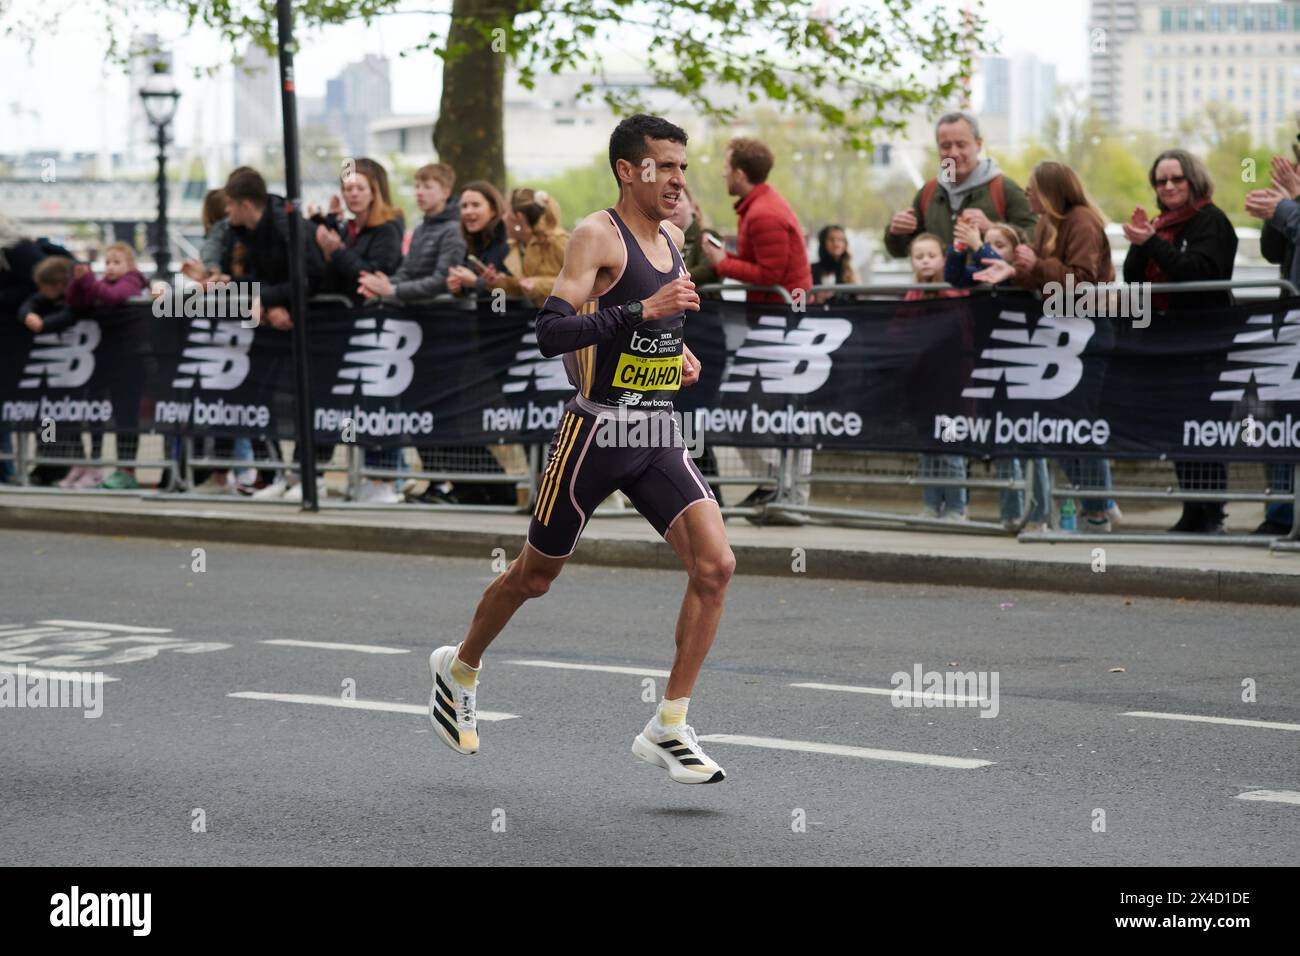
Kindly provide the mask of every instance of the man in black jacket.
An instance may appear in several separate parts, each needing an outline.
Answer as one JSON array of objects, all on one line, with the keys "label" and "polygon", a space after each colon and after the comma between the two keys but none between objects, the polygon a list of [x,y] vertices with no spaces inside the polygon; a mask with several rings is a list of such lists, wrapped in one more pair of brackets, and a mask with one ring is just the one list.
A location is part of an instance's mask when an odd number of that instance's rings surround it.
[{"label": "man in black jacket", "polygon": [[[268,194],[264,178],[252,168],[242,167],[232,172],[224,188],[231,227],[222,257],[222,272],[232,281],[256,281],[260,287],[259,297],[253,301],[253,316],[279,330],[293,328],[289,312],[290,294],[288,211],[283,197]],[[300,228],[307,297],[317,292],[322,282],[324,263],[308,223],[304,219]]]}]

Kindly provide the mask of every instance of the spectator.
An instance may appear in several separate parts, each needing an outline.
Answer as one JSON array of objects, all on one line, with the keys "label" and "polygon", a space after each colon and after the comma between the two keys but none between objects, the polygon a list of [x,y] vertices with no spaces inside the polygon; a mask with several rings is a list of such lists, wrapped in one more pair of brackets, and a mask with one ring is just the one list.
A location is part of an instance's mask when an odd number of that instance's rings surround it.
[{"label": "spectator", "polygon": [[[66,303],[69,309],[119,309],[134,297],[144,294],[148,287],[148,280],[137,268],[133,249],[127,243],[117,242],[105,247],[103,279],[97,279],[89,265],[78,263],[72,267],[72,279],[66,289]],[[133,368],[115,376],[113,390],[113,412],[116,428],[118,460],[133,460],[137,457],[138,445],[139,379]],[[104,356],[110,363],[120,366],[134,364],[142,346],[149,340],[146,320],[139,316],[121,312],[120,315],[99,320],[105,336]],[[102,480],[96,487],[113,490],[134,490],[140,487],[133,467],[123,465]],[[99,457],[97,436],[92,436],[92,457]]]},{"label": "spectator", "polygon": [[[730,278],[749,285],[763,286],[780,285],[797,300],[805,297],[813,282],[803,229],[787,201],[766,182],[775,160],[770,149],[759,140],[739,138],[731,140],[724,155],[723,172],[729,195],[739,197],[735,205],[738,218],[737,248],[734,256],[706,241],[701,248],[721,279]],[[780,465],[780,448],[740,448],[738,454],[754,477],[774,477]],[[739,504],[745,507],[764,505],[776,498],[777,490],[759,487]],[[745,294],[748,302],[783,303],[785,298],[774,292],[750,290]],[[804,506],[809,501],[809,483],[799,479],[791,491],[791,503]],[[798,472],[801,479],[811,472],[812,449],[798,450]],[[802,523],[800,519],[769,517],[765,522],[776,524]],[[764,521],[750,516],[751,523],[760,524]]]},{"label": "spectator", "polygon": [[[846,232],[840,225],[827,225],[818,234],[818,260],[812,267],[813,285],[852,285],[860,283],[852,262]],[[812,297],[813,302],[847,301],[850,297],[845,293],[827,290],[816,294]]]},{"label": "spectator", "polygon": [[[1213,183],[1202,161],[1182,149],[1169,149],[1157,156],[1149,171],[1148,180],[1155,192],[1160,215],[1151,221],[1143,207],[1137,207],[1123,229],[1130,246],[1122,269],[1125,282],[1171,283],[1231,279],[1238,242],[1235,230],[1225,214],[1212,203]],[[1184,501],[1181,518],[1170,530],[1174,532],[1225,533],[1226,501]],[[1228,467],[1221,462],[1174,462],[1180,488],[1196,491],[1227,491]],[[1232,292],[1153,293],[1151,306],[1175,313],[1205,307],[1230,307],[1233,303]],[[1212,378],[1218,373],[1219,357],[1201,361],[1202,370]]]},{"label": "spectator", "polygon": [[[286,332],[292,329],[289,239],[289,213],[284,198],[268,193],[263,177],[251,167],[239,167],[231,173],[224,187],[229,227],[221,256],[219,273],[211,278],[216,281],[256,282],[258,292],[252,303],[252,317],[277,331]],[[304,295],[309,297],[319,291],[324,272],[323,258],[308,222],[304,219],[300,224],[300,260],[303,267]],[[293,474],[277,479],[251,496],[256,499],[279,498],[289,501],[301,501],[301,485]]]},{"label": "spectator", "polygon": [[18,313],[24,324],[33,333],[62,331],[76,319],[66,307],[66,292],[73,275],[73,261],[60,256],[51,256],[41,260],[32,271],[32,278],[37,290],[20,306]]},{"label": "spectator", "polygon": [[399,268],[391,278],[382,271],[362,272],[357,292],[367,298],[394,297],[402,301],[428,299],[448,291],[447,281],[450,269],[464,261],[466,242],[460,231],[460,204],[451,195],[455,180],[455,172],[449,165],[439,163],[422,166],[415,174],[415,192],[417,205],[425,216],[415,228],[408,251]]},{"label": "spectator", "polygon": [[[707,226],[704,214],[695,202],[689,188],[684,187],[681,198],[674,208],[669,220],[683,230],[684,240],[681,252],[683,263],[696,286],[719,281],[712,264],[706,256],[702,247],[708,235],[721,242],[721,235]],[[716,454],[711,443],[706,443],[697,463],[701,473],[707,477],[717,477],[719,473]],[[711,481],[709,486],[721,508],[724,504],[721,486]],[[701,298],[722,299],[721,292],[700,292]]]},{"label": "spectator", "polygon": [[326,266],[322,291],[346,295],[351,299],[360,295],[360,282],[362,274],[372,272],[395,273],[401,262],[404,231],[401,211],[392,205],[388,191],[387,174],[378,163],[365,157],[356,159],[341,179],[342,201],[351,217],[347,219],[333,212],[315,227],[315,240],[325,260]]},{"label": "spectator", "polygon": [[518,276],[499,273],[495,266],[489,265],[481,277],[486,287],[503,289],[510,297],[526,296],[533,305],[540,307],[548,296],[563,265],[569,234],[560,226],[560,209],[555,200],[543,192],[524,188],[512,191],[505,219],[507,233],[519,254],[521,265]]},{"label": "spectator", "polygon": [[943,280],[956,288],[967,288],[975,284],[974,274],[984,269],[984,259],[1001,259],[1008,262],[1012,262],[1015,247],[1026,240],[1017,228],[1007,223],[993,223],[983,231],[971,221],[961,220],[954,226],[954,240],[948,251],[944,266]]},{"label": "spectator", "polygon": [[[1032,211],[1038,216],[1032,244],[1017,245],[1011,263],[998,259],[986,260],[987,268],[971,276],[975,281],[997,283],[1007,282],[1023,288],[1041,290],[1049,281],[1064,284],[1066,274],[1073,274],[1076,284],[1114,282],[1115,273],[1101,212],[1087,196],[1074,170],[1057,161],[1042,161],[1032,171],[1025,191]],[[1107,459],[1066,458],[1060,461],[1067,476],[1076,487],[1109,491],[1111,487],[1110,463]],[[1107,531],[1123,517],[1113,499],[1084,498],[1081,511],[1082,531]]]},{"label": "spectator", "polygon": [[[702,247],[709,241],[705,238],[711,236],[720,243],[722,239],[721,234],[709,227],[702,209],[697,205],[689,189],[684,187],[682,196],[669,220],[684,231],[684,245],[680,251],[685,265],[695,286],[721,282],[714,267]],[[721,293],[703,293],[702,298],[721,299]]]},{"label": "spectator", "polygon": [[197,282],[202,282],[221,273],[222,253],[228,241],[230,225],[226,212],[226,196],[224,190],[218,188],[209,191],[205,194],[201,211],[201,220],[204,236],[198,259],[187,259],[182,263],[181,274]]},{"label": "spectator", "polygon": [[465,264],[450,268],[447,283],[450,291],[459,294],[475,290],[484,291],[479,266],[474,265],[470,257],[474,257],[483,267],[492,266],[500,273],[509,271],[504,264],[510,249],[505,222],[506,205],[498,190],[486,181],[478,180],[467,184],[462,191],[460,199],[461,233],[467,248]]},{"label": "spectator", "polygon": [[[923,489],[923,517],[964,522],[967,518],[967,488],[959,486],[943,486],[925,485]],[[941,239],[933,234],[921,233],[912,240],[911,260],[915,283],[936,283],[941,281],[944,267],[944,250]],[[921,454],[920,459],[921,478],[962,479],[967,478],[967,460],[963,455]],[[968,295],[966,291],[955,289],[927,291],[913,288],[904,295],[903,301],[956,297]]]},{"label": "spectator", "polygon": [[[11,321],[16,315],[17,321],[24,321],[27,312],[20,312],[21,307],[31,296],[39,291],[33,276],[34,269],[41,261],[51,256],[60,256],[71,262],[72,258],[66,249],[40,238],[34,238],[26,226],[0,213],[0,320]],[[42,484],[52,484],[66,476],[68,470],[48,465],[35,467],[29,476],[29,480]],[[16,470],[12,462],[0,459],[0,476],[6,481],[17,480]],[[7,430],[0,429],[0,450],[11,454],[14,448],[12,434]],[[81,454],[80,443],[78,439],[78,449],[69,452],[69,457],[77,457]]]},{"label": "spectator", "polygon": [[[733,256],[707,242],[703,247],[718,276],[757,286],[782,285],[791,296],[805,296],[812,282],[803,229],[788,202],[766,182],[775,161],[770,149],[758,140],[739,138],[731,141],[726,150],[723,169],[729,195],[739,197],[735,205],[738,216],[737,252]],[[776,292],[752,290],[747,293],[747,302],[785,302]]]},{"label": "spectator", "polygon": [[974,223],[983,234],[994,221],[1008,222],[1029,236],[1035,228],[1035,217],[1024,193],[1016,183],[1002,174],[995,160],[990,157],[980,159],[982,144],[977,118],[967,112],[953,112],[940,117],[936,126],[936,139],[940,160],[940,176],[929,180],[916,194],[910,207],[895,214],[886,228],[884,239],[885,248],[894,257],[908,256],[913,238],[924,231],[936,235],[946,248],[954,241],[954,223],[960,218]]},{"label": "spectator", "polygon": [[[1274,156],[1272,160],[1273,179],[1269,189],[1251,191],[1247,198],[1245,211],[1264,222],[1260,239],[1261,254],[1269,261],[1279,265],[1281,277],[1300,289],[1300,166],[1280,156]],[[1294,502],[1273,502],[1266,506],[1264,522],[1255,529],[1254,534],[1288,535],[1294,522]],[[1269,485],[1273,491],[1287,493],[1293,492],[1295,462],[1279,462],[1268,465]]]},{"label": "spectator", "polygon": [[[229,230],[222,253],[219,280],[228,281],[232,278],[258,282],[259,294],[253,303],[253,316],[279,331],[292,329],[293,320],[289,312],[290,296],[288,214],[285,198],[267,193],[265,180],[257,171],[248,167],[240,167],[231,173],[225,186]],[[324,275],[323,258],[307,221],[301,223],[302,260],[304,268],[305,294],[309,297],[319,292]]]}]

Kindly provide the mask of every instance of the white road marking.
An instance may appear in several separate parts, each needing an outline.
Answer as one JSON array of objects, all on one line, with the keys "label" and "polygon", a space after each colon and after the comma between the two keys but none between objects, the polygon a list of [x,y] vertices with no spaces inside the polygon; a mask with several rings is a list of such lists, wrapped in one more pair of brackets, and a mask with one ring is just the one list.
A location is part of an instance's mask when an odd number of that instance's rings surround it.
[{"label": "white road marking", "polygon": [[[0,672],[13,674],[24,673],[28,676],[35,679],[44,679],[74,682],[94,682],[96,672],[47,670],[28,667],[23,671],[19,671],[20,665],[0,664]],[[119,678],[101,675],[100,679],[105,683],[119,681]]]},{"label": "white road marking", "polygon": [[95,622],[68,620],[44,620],[37,623],[70,628],[83,628],[114,631],[136,634],[164,634],[173,632],[171,628],[159,628],[137,627]]},{"label": "white road marking", "polygon": [[331,650],[344,650],[375,654],[402,654],[409,653],[409,649],[404,649],[380,646],[345,643],[317,642],[290,639],[273,639],[259,642],[272,645],[315,648]]},{"label": "white road marking", "polygon": [[1300,805],[1300,791],[1276,790],[1254,790],[1237,795],[1236,799],[1252,801],[1274,802]]},{"label": "white road marking", "polygon": [[[237,692],[226,695],[234,698],[339,707],[346,709],[356,709],[421,715],[428,716],[428,706],[424,705],[371,700],[345,700],[339,697],[314,695],[254,692]],[[477,719],[488,721],[501,721],[518,718],[519,715],[501,712],[477,711]]]},{"label": "white road marking", "polygon": [[1208,723],[1237,726],[1242,726],[1295,731],[1300,731],[1300,724],[1257,720],[1155,712],[1125,712],[1120,716],[1136,717]]},{"label": "white road marking", "polygon": [[897,694],[919,700],[923,699],[966,702],[985,702],[988,698],[964,695],[935,693],[920,691],[897,691],[892,688],[885,688],[819,683],[792,683],[790,687],[889,696]]},{"label": "white road marking", "polygon": [[711,734],[698,737],[702,741],[760,747],[772,749],[826,754],[961,769],[972,769],[992,765],[992,761],[861,747],[774,738],[724,734]]},{"label": "white road marking", "polygon": [[639,667],[571,663],[540,660],[510,660],[505,663],[527,666],[562,669],[570,669],[666,678],[670,676],[670,670]]}]

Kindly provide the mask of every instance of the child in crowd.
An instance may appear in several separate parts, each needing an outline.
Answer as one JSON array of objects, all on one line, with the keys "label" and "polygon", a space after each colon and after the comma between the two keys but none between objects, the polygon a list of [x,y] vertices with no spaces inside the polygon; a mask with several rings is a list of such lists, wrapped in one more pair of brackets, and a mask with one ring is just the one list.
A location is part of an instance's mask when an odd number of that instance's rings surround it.
[{"label": "child in crowd", "polygon": [[995,223],[989,226],[982,237],[977,226],[967,219],[959,219],[954,228],[954,242],[947,254],[943,277],[949,284],[959,288],[967,288],[975,284],[974,274],[986,268],[985,259],[999,259],[1009,262],[1013,261],[1015,247],[1024,241],[1018,229],[1008,223]]},{"label": "child in crowd", "polygon": [[450,269],[464,261],[467,246],[460,232],[460,203],[451,197],[456,174],[450,166],[439,163],[421,166],[415,173],[415,193],[417,205],[424,215],[412,234],[408,251],[399,269],[391,277],[382,272],[361,272],[357,292],[366,298],[393,297],[405,301],[430,298],[448,292],[447,279]]},{"label": "child in crowd", "polygon": [[[911,242],[910,253],[915,282],[920,283],[937,283],[943,281],[945,255],[942,240],[932,233],[921,233]],[[966,521],[967,488],[958,486],[923,486],[924,517],[957,521]],[[965,480],[967,465],[965,456],[922,454],[920,458],[921,477]],[[904,301],[967,296],[969,292],[958,289],[928,291],[913,289],[904,294]]]},{"label": "child in crowd", "polygon": [[[910,255],[915,283],[940,283],[945,281],[944,274],[945,255],[942,239],[931,233],[921,233],[914,238],[910,247]],[[925,299],[966,296],[968,292],[958,289],[948,289],[933,291],[915,289],[907,291],[902,301],[915,301]]]},{"label": "child in crowd", "polygon": [[[81,263],[74,265],[66,296],[67,305],[73,309],[86,307],[115,308],[125,305],[129,299],[144,294],[150,285],[137,267],[133,248],[126,243],[116,242],[105,248],[103,277],[97,279],[89,266]],[[138,452],[139,380],[133,377],[118,377],[111,388],[117,441],[117,458],[135,461]],[[107,360],[135,364],[140,346],[148,337],[147,312],[126,315],[109,323],[101,322],[107,340],[102,353]],[[134,490],[140,487],[133,467],[121,467],[97,483],[96,487],[113,490]],[[81,480],[88,483],[91,477],[104,474],[100,469],[91,469]],[[92,435],[92,457],[98,458],[98,435]]]},{"label": "child in crowd", "polygon": [[103,279],[97,279],[88,265],[79,263],[73,267],[72,281],[67,290],[67,302],[70,307],[89,306],[120,306],[133,297],[141,295],[148,287],[148,281],[137,268],[134,252],[128,244],[116,241],[105,249]]},{"label": "child in crowd", "polygon": [[66,307],[65,297],[68,286],[72,278],[74,261],[62,256],[51,256],[41,260],[33,269],[32,276],[38,291],[25,300],[19,310],[19,316],[30,331],[36,333],[60,331],[73,322],[73,317]]}]

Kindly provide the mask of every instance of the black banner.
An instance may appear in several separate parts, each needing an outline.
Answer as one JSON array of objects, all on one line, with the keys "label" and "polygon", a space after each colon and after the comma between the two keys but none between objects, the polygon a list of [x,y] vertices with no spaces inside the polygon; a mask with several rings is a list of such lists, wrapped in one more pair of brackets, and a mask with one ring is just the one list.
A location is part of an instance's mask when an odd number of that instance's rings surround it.
[{"label": "black banner", "polygon": [[[1000,454],[1027,453],[1220,460],[1298,460],[1300,449],[1300,299],[1266,300],[1236,308],[1152,315],[1150,323],[1074,314],[1044,315],[1044,303],[1028,295],[1000,294],[907,303],[885,302],[791,308],[712,301],[688,318],[687,343],[704,365],[700,383],[680,393],[676,408],[714,444]],[[547,441],[572,393],[560,360],[538,353],[531,308],[467,311],[458,308],[313,305],[309,315],[317,439],[336,442],[351,428],[360,444],[385,446]],[[14,322],[0,323],[0,427],[33,430],[52,420],[94,430],[135,429],[196,435],[293,437],[293,375],[289,333],[245,327],[239,318],[156,318],[145,303],[83,319],[63,332],[35,336]]]}]

